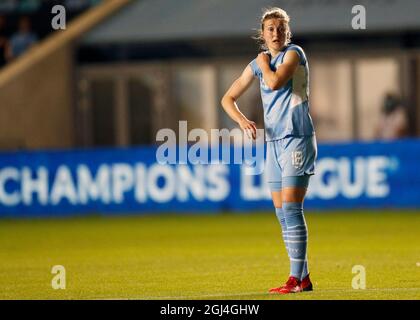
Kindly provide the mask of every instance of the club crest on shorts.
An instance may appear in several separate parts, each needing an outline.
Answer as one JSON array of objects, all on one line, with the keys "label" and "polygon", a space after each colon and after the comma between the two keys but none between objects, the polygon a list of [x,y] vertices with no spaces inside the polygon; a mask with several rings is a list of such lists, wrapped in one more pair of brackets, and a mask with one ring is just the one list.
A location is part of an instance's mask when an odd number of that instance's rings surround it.
[{"label": "club crest on shorts", "polygon": [[303,164],[303,155],[302,151],[294,151],[291,153],[292,159],[292,165],[297,169],[301,168]]}]

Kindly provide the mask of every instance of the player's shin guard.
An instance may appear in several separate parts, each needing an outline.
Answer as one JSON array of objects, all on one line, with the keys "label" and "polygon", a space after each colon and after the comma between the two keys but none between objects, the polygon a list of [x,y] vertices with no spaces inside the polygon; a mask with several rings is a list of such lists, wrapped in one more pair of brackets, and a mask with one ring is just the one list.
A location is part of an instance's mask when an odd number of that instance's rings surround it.
[{"label": "player's shin guard", "polygon": [[286,232],[287,236],[287,245],[290,261],[290,275],[300,280],[305,270],[306,273],[305,267],[307,243],[307,228],[303,213],[303,203],[299,203],[283,202],[283,209],[287,230]]}]

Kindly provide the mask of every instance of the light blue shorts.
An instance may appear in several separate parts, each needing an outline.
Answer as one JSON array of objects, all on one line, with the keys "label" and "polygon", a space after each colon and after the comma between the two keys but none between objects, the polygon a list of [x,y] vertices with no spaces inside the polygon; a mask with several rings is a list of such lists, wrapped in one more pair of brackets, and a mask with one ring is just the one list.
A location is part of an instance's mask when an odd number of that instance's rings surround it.
[{"label": "light blue shorts", "polygon": [[285,187],[303,187],[307,188],[309,181],[309,176],[315,174],[315,163],[317,156],[317,147],[315,135],[301,137],[291,136],[278,140],[267,142],[267,153],[265,167],[265,172],[271,191],[279,191]]}]

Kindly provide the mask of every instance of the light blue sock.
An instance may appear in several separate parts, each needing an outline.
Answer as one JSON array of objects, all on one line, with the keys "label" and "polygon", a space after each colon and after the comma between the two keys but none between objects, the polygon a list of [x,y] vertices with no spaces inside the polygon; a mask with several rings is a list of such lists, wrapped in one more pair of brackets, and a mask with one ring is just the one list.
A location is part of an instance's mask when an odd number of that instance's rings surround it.
[{"label": "light blue sock", "polygon": [[287,243],[288,238],[287,237],[287,228],[285,219],[284,214],[282,208],[275,208],[277,218],[281,226],[282,231],[282,235],[286,249],[286,250],[288,254],[289,255]]},{"label": "light blue sock", "polygon": [[[282,235],[286,249],[287,252],[290,259],[290,257],[288,247],[287,227],[286,224],[284,213],[282,208],[275,208],[277,218],[281,226],[282,231]],[[305,260],[301,277],[299,278],[301,279],[305,278],[308,274],[308,268],[307,259],[305,256]]]},{"label": "light blue sock", "polygon": [[306,258],[307,240],[307,228],[303,213],[303,203],[299,203],[283,202],[283,210],[287,229],[286,233],[287,237],[287,245],[290,261],[290,275],[300,279],[308,274]]},{"label": "light blue sock", "polygon": [[301,280],[306,277],[309,273],[308,268],[307,257],[305,257],[305,260],[303,269],[301,277]]}]

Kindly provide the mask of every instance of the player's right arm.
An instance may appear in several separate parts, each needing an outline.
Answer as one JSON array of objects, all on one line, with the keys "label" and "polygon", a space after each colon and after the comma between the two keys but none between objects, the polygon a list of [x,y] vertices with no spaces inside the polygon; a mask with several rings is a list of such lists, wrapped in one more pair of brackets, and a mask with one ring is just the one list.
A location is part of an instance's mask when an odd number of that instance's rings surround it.
[{"label": "player's right arm", "polygon": [[235,80],[231,86],[227,91],[223,97],[221,103],[223,107],[226,112],[247,134],[250,132],[253,139],[257,138],[256,137],[256,126],[254,122],[247,119],[245,115],[240,111],[236,102],[243,93],[249,88],[252,83],[254,76],[250,65],[247,65],[240,77]]}]

